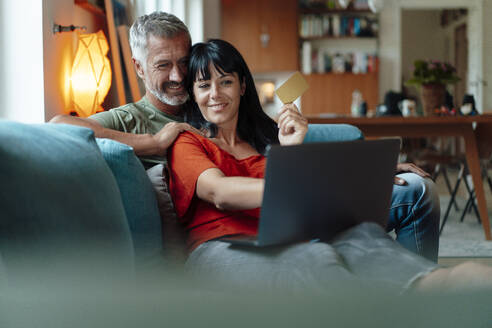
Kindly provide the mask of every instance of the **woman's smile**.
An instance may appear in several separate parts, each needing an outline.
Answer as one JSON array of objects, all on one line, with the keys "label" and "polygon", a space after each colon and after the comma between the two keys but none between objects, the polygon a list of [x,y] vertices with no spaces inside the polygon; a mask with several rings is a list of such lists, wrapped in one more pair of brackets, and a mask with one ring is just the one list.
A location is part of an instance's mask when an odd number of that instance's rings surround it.
[{"label": "woman's smile", "polygon": [[208,107],[212,110],[216,112],[221,111],[226,108],[227,104],[228,103],[223,102],[221,103],[213,104],[209,104]]},{"label": "woman's smile", "polygon": [[196,78],[193,87],[193,92],[195,100],[204,118],[208,121],[214,123],[220,127],[231,126],[235,126],[237,122],[240,102],[245,89],[244,83],[241,82],[236,72],[219,72],[211,62],[209,65],[209,76],[206,78],[200,75]]}]

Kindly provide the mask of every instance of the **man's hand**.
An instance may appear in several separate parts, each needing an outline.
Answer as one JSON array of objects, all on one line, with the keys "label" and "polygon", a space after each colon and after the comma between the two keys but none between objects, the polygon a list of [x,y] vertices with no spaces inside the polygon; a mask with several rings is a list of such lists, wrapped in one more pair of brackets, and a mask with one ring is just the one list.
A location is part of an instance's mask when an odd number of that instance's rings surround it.
[{"label": "man's hand", "polygon": [[[397,166],[396,171],[397,175],[398,173],[407,172],[412,172],[424,178],[431,178],[431,175],[419,167],[412,163],[398,163]],[[398,177],[395,177],[394,182],[395,184],[400,185],[405,185],[406,183],[407,182],[403,179]]]},{"label": "man's hand", "polygon": [[308,129],[308,123],[307,119],[302,116],[297,108],[294,104],[285,104],[281,109],[279,113],[277,121],[279,129],[278,137],[281,145],[290,145],[301,144],[303,141]]},{"label": "man's hand", "polygon": [[188,131],[196,133],[203,136],[203,133],[197,129],[187,123],[171,122],[165,125],[160,131],[153,136],[163,153],[168,149],[168,148],[174,141],[180,133],[184,131]]}]

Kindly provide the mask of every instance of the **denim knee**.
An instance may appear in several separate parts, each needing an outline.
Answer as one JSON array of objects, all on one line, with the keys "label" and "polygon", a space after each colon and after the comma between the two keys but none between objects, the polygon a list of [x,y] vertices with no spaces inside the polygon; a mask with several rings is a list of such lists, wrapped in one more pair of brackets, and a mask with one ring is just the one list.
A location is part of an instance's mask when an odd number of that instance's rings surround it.
[{"label": "denim knee", "polygon": [[434,261],[437,261],[439,233],[440,205],[436,186],[432,180],[427,178],[423,178],[416,174],[412,173],[406,173],[397,175],[404,179],[408,184],[394,187],[389,221],[387,229],[389,231],[394,229],[397,235],[397,239],[404,247],[425,257]]},{"label": "denim knee", "polygon": [[428,198],[434,201],[434,198],[438,199],[438,196],[435,184],[432,180],[428,178],[424,178],[414,173],[402,173],[397,175],[399,177],[405,180],[406,184],[402,186],[396,185],[394,187],[393,197],[393,201],[404,201],[416,203],[420,198]]},{"label": "denim knee", "polygon": [[[431,210],[440,208],[439,199],[435,183],[430,178],[424,178],[414,173],[404,173],[397,176],[406,180],[406,184],[402,186],[394,185],[391,208],[407,204],[411,206],[420,208],[425,207]],[[434,219],[439,219],[439,215]]]}]

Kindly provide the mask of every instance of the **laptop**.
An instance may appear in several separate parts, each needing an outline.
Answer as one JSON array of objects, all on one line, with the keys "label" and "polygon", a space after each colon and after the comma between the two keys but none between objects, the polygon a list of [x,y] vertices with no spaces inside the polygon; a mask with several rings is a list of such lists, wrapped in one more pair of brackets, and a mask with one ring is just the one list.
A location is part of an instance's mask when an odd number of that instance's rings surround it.
[{"label": "laptop", "polygon": [[400,146],[400,139],[380,139],[306,144],[291,146],[273,146],[269,149],[265,174],[265,186],[259,221],[258,235],[253,237],[241,235],[224,237],[219,240],[236,245],[242,245],[262,247],[320,238],[328,241],[341,232],[362,222],[374,222],[385,228],[387,222],[395,172]]}]

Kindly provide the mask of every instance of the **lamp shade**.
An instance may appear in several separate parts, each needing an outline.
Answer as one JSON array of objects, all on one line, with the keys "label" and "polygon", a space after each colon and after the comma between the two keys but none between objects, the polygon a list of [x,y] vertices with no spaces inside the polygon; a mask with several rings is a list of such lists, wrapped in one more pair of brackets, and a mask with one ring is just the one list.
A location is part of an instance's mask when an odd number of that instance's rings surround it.
[{"label": "lamp shade", "polygon": [[109,90],[111,83],[111,73],[110,62],[106,55],[109,49],[108,44],[103,32],[99,32],[90,34],[78,34],[78,46],[72,68],[71,83],[73,102],[77,114],[82,117],[86,117],[91,115],[102,109],[101,105]]}]

